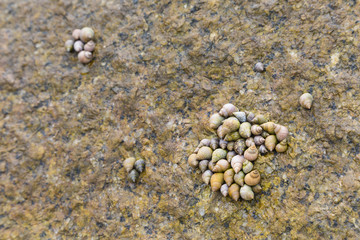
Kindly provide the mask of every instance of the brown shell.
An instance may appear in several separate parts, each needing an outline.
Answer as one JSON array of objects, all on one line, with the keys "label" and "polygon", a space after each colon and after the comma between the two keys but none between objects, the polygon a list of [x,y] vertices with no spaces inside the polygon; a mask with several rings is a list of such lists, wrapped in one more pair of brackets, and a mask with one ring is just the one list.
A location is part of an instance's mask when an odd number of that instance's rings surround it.
[{"label": "brown shell", "polygon": [[258,184],[254,186],[253,185],[252,189],[254,193],[260,193],[262,190],[262,188],[260,184]]},{"label": "brown shell", "polygon": [[224,174],[222,173],[216,173],[212,175],[210,181],[212,191],[214,192],[219,190],[224,182]]},{"label": "brown shell", "polygon": [[222,125],[225,130],[226,128],[226,134],[233,132],[238,130],[240,126],[240,124],[239,120],[235,117],[230,117],[228,118],[223,121],[223,125]]},{"label": "brown shell", "polygon": [[216,114],[211,115],[209,120],[209,124],[210,128],[215,129],[216,129],[223,123],[221,122],[225,119],[218,113],[214,113]]},{"label": "brown shell", "polygon": [[313,99],[312,95],[308,93],[304,93],[300,98],[299,102],[302,107],[307,109],[311,109],[312,104],[313,100]]},{"label": "brown shell", "polygon": [[251,124],[248,122],[243,122],[245,123],[241,123],[239,130],[240,136],[244,138],[249,138],[251,135]]},{"label": "brown shell", "polygon": [[192,168],[196,168],[198,166],[199,162],[197,160],[197,155],[195,154],[191,154],[188,159],[188,163]]},{"label": "brown shell", "polygon": [[253,161],[257,159],[259,153],[255,145],[253,145],[247,149],[244,153],[244,158],[250,161]]},{"label": "brown shell", "polygon": [[277,144],[275,148],[276,152],[277,152],[281,153],[286,151],[288,147],[286,138],[285,140],[284,140]]},{"label": "brown shell", "polygon": [[251,171],[250,173],[246,174],[244,180],[246,184],[250,186],[254,186],[258,184],[260,182],[261,176],[260,178],[260,173],[256,170]]},{"label": "brown shell", "polygon": [[230,103],[228,103],[224,105],[219,112],[219,114],[225,117],[228,117],[232,115],[234,111],[235,112],[237,112],[240,110],[232,104]]},{"label": "brown shell", "polygon": [[245,143],[247,147],[251,147],[251,146],[255,145],[254,138],[250,137],[246,139]]},{"label": "brown shell", "polygon": [[275,135],[268,135],[270,136],[266,137],[265,141],[265,145],[266,147],[269,151],[273,151],[275,148],[277,141],[277,140]]},{"label": "brown shell", "polygon": [[256,125],[252,125],[251,128],[251,133],[254,135],[259,135],[261,134],[263,130],[261,126],[260,128],[260,126],[255,124]]},{"label": "brown shell", "polygon": [[231,151],[235,150],[234,149],[235,142],[228,142],[227,146],[227,150]]},{"label": "brown shell", "polygon": [[288,129],[284,126],[278,124],[277,123],[275,128],[274,131],[279,142],[280,142],[287,138],[287,137],[289,133]]},{"label": "brown shell", "polygon": [[260,145],[264,144],[265,140],[266,139],[261,136],[256,136],[255,135],[254,140],[255,145]]},{"label": "brown shell", "polygon": [[125,159],[123,163],[123,165],[126,171],[129,172],[134,168],[134,166],[136,159],[132,157]]},{"label": "brown shell", "polygon": [[228,191],[229,195],[233,200],[238,201],[240,197],[240,186],[238,184],[234,183],[229,187]]},{"label": "brown shell", "polygon": [[231,168],[229,169],[227,169],[224,173],[224,179],[227,185],[230,186],[234,181],[234,177],[235,173],[233,169]]},{"label": "brown shell", "polygon": [[271,134],[274,134],[275,127],[275,123],[271,122],[267,122],[261,125],[260,126],[266,131]]},{"label": "brown shell", "polygon": [[204,146],[200,148],[197,154],[197,159],[198,161],[203,160],[207,160],[212,158],[212,155],[213,151],[210,147]]},{"label": "brown shell", "polygon": [[223,172],[230,168],[230,165],[228,161],[224,159],[222,159],[218,161],[212,170],[214,172]]}]

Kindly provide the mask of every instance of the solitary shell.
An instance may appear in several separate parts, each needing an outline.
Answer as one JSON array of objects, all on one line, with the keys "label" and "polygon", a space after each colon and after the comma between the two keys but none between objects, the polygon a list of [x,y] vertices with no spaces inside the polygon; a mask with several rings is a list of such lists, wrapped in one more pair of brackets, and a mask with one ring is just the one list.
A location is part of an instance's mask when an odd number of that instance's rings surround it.
[{"label": "solitary shell", "polygon": [[225,136],[224,140],[227,141],[235,141],[239,139],[240,139],[240,135],[238,131],[233,132],[229,133]]},{"label": "solitary shell", "polygon": [[252,125],[251,128],[251,133],[254,135],[259,135],[261,134],[263,130],[261,126],[260,128],[260,126],[255,124],[256,125]]},{"label": "solitary shell", "polygon": [[266,147],[264,146],[266,145],[261,145],[259,148],[259,153],[262,155],[266,155],[264,154],[268,153],[268,151]]},{"label": "solitary shell", "polygon": [[276,152],[277,152],[281,153],[286,151],[288,147],[286,138],[285,140],[284,140],[277,144],[275,148]]},{"label": "solitary shell", "polygon": [[205,184],[209,185],[212,174],[213,175],[212,171],[208,170],[207,170],[202,174],[202,178]]},{"label": "solitary shell", "polygon": [[81,31],[80,29],[75,29],[74,31],[73,29],[72,36],[74,39],[75,40],[76,40],[80,39],[80,35]]},{"label": "solitary shell", "polygon": [[240,197],[240,189],[239,185],[238,185],[235,183],[231,185],[228,190],[229,195],[233,200],[238,201],[238,200]]},{"label": "solitary shell", "polygon": [[75,42],[74,45],[74,50],[77,52],[79,52],[83,50],[84,44],[79,40]]},{"label": "solitary shell", "polygon": [[207,170],[209,161],[207,160],[203,160],[199,162],[199,169],[202,171],[200,172],[205,172]]},{"label": "solitary shell", "polygon": [[244,112],[233,112],[233,114],[241,123],[246,121],[246,113]]},{"label": "solitary shell", "polygon": [[123,165],[126,171],[129,172],[134,168],[134,166],[136,159],[132,157],[125,159],[123,163]]},{"label": "solitary shell", "polygon": [[82,40],[85,44],[86,43],[94,38],[94,32],[91,28],[87,27],[85,27],[81,29],[80,36],[81,42]]},{"label": "solitary shell", "polygon": [[228,142],[227,146],[227,150],[231,151],[235,150],[234,149],[235,142],[231,141],[232,142]]},{"label": "solitary shell", "polygon": [[300,101],[300,104],[303,108],[310,109],[312,105],[313,100],[313,96],[312,95],[308,93],[304,93],[300,98],[299,103]]},{"label": "solitary shell", "polygon": [[210,141],[210,147],[214,150],[218,148],[219,144],[219,139],[217,138],[212,138]]},{"label": "solitary shell", "polygon": [[270,136],[266,137],[265,141],[265,145],[266,147],[269,151],[273,151],[275,148],[277,141],[277,140],[275,135],[268,135]]},{"label": "solitary shell", "polygon": [[244,139],[240,139],[236,141],[234,145],[234,151],[240,155],[242,155],[244,151],[246,146],[245,141]]},{"label": "solitary shell", "polygon": [[80,51],[78,55],[78,58],[80,62],[84,64],[89,63],[92,59],[92,53],[87,51]]},{"label": "solitary shell", "polygon": [[247,116],[247,121],[252,123],[255,117],[255,114],[251,112],[247,112],[246,110]]},{"label": "solitary shell", "polygon": [[265,141],[265,139],[261,136],[256,136],[255,135],[254,140],[255,145],[262,145]]},{"label": "solitary shell", "polygon": [[245,178],[244,179],[245,183],[250,186],[254,186],[258,184],[260,181],[260,173],[256,170],[251,171],[250,173],[246,174]]},{"label": "solitary shell", "polygon": [[240,127],[239,132],[241,137],[245,138],[249,138],[251,135],[251,124],[249,122],[245,122],[241,124]]},{"label": "solitary shell", "polygon": [[226,149],[227,148],[227,144],[228,142],[222,139],[219,140],[219,145],[222,149]]},{"label": "solitary shell", "polygon": [[287,138],[289,132],[288,131],[287,127],[277,124],[276,125],[274,131],[279,142],[283,141],[282,140],[286,139],[286,136]]},{"label": "solitary shell", "polygon": [[244,157],[240,155],[237,155],[233,157],[231,161],[231,166],[234,170],[236,174],[237,173],[241,170],[243,166],[243,162],[245,161]]},{"label": "solitary shell", "polygon": [[225,159],[227,154],[227,151],[223,149],[218,148],[218,150],[217,148],[214,152],[213,150],[212,157],[213,158],[211,158],[213,162],[216,162],[221,159]]},{"label": "solitary shell", "polygon": [[211,148],[205,146],[200,148],[197,154],[197,159],[198,161],[207,159],[211,159],[212,158],[212,154],[213,152]]},{"label": "solitary shell", "polygon": [[226,129],[223,128],[223,125],[220,125],[217,129],[217,134],[222,140],[224,138],[226,134],[227,134]]},{"label": "solitary shell", "polygon": [[230,165],[228,161],[224,159],[222,159],[218,161],[214,167],[212,171],[215,172],[223,172],[230,168]]},{"label": "solitary shell", "polygon": [[248,200],[248,201],[253,199],[254,197],[254,192],[253,192],[251,187],[245,184],[245,185],[240,188],[240,194],[242,199],[247,200]]},{"label": "solitary shell", "polygon": [[255,145],[253,145],[247,149],[244,153],[244,158],[250,161],[253,161],[257,159],[258,155],[258,151]]},{"label": "solitary shell", "polygon": [[137,180],[139,176],[139,174],[134,168],[128,175],[128,179],[135,183]]},{"label": "solitary shell", "polygon": [[91,40],[92,41],[87,42],[84,46],[84,48],[86,51],[90,51],[90,52],[94,51],[95,47],[95,42]]},{"label": "solitary shell", "polygon": [[234,112],[238,112],[240,110],[232,104],[228,103],[226,104],[225,104],[219,112],[219,114],[225,117],[227,117],[231,116]]},{"label": "solitary shell", "polygon": [[216,113],[212,115],[211,116],[209,120],[210,125],[209,123],[210,128],[215,129],[216,129],[223,123],[221,122],[225,119],[218,113]]},{"label": "solitary shell", "polygon": [[224,176],[223,178],[224,174],[222,173],[216,173],[212,175],[210,181],[212,191],[214,192],[219,190],[224,182]]},{"label": "solitary shell", "polygon": [[228,162],[231,162],[231,160],[236,154],[236,152],[234,151],[229,151],[226,156],[226,160],[227,158]]},{"label": "solitary shell", "polygon": [[252,121],[253,123],[262,124],[268,121],[266,117],[264,115],[258,114],[260,115],[256,115],[254,119]]},{"label": "solitary shell", "polygon": [[274,134],[275,127],[275,123],[271,122],[267,122],[260,125],[265,131],[266,131],[271,134]]},{"label": "solitary shell", "polygon": [[142,159],[140,159],[136,161],[134,165],[136,170],[140,173],[142,173],[145,169],[145,161]]},{"label": "solitary shell", "polygon": [[253,166],[252,162],[251,162],[247,160],[246,159],[243,163],[242,167],[242,171],[246,174],[250,172],[253,168]]},{"label": "solitary shell", "polygon": [[254,193],[260,193],[262,190],[262,188],[260,184],[258,184],[254,186],[253,185],[252,189]]},{"label": "solitary shell", "polygon": [[227,185],[229,186],[233,183],[234,179],[235,172],[234,171],[231,167],[230,169],[227,169],[224,173],[224,179]]},{"label": "solitary shell", "polygon": [[196,168],[198,166],[199,162],[197,160],[197,154],[191,154],[188,158],[188,163],[192,168]]},{"label": "solitary shell", "polygon": [[245,143],[247,147],[251,147],[251,146],[255,145],[254,139],[252,137],[248,137],[250,138],[246,139]]},{"label": "solitary shell", "polygon": [[228,195],[228,185],[224,184],[223,184],[220,189],[221,194],[225,197]]},{"label": "solitary shell", "polygon": [[259,62],[257,62],[254,67],[254,71],[257,72],[263,72],[265,69],[263,63]]},{"label": "solitary shell", "polygon": [[65,43],[65,47],[67,52],[71,52],[73,49],[74,42],[71,38],[69,41],[68,39]]},{"label": "solitary shell", "polygon": [[241,171],[239,172],[234,175],[234,179],[235,183],[236,183],[241,186],[245,185],[244,184],[244,179],[245,175],[244,172]]}]

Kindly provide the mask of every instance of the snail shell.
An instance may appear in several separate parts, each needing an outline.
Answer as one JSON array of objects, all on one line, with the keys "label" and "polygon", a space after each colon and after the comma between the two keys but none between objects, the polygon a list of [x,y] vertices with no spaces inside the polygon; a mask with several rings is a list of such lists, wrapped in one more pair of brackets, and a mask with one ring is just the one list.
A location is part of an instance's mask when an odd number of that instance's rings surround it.
[{"label": "snail shell", "polygon": [[252,162],[251,162],[247,160],[246,159],[243,163],[242,167],[242,171],[246,174],[250,172],[253,168],[253,166]]},{"label": "snail shell", "polygon": [[268,121],[266,117],[265,116],[260,114],[261,115],[257,115],[252,121],[253,123],[260,124],[266,123]]},{"label": "snail shell", "polygon": [[235,142],[231,142],[233,141],[229,142],[228,142],[227,146],[227,150],[231,151],[235,150],[234,149]]},{"label": "snail shell", "polygon": [[212,175],[210,181],[212,191],[214,192],[219,190],[224,182],[224,174],[222,173],[216,173]]},{"label": "snail shell", "polygon": [[218,150],[217,148],[214,152],[213,150],[212,157],[213,158],[211,158],[214,163],[215,163],[221,159],[225,159],[227,154],[227,151],[223,149],[218,148]]},{"label": "snail shell", "polygon": [[265,145],[266,147],[269,151],[273,151],[275,148],[277,141],[277,140],[275,135],[268,135],[270,136],[266,137],[265,141]]},{"label": "snail shell", "polygon": [[220,125],[217,129],[217,134],[222,140],[224,138],[226,134],[227,134],[226,129],[223,128],[223,125]]},{"label": "snail shell", "polygon": [[138,159],[140,160],[137,160],[134,164],[135,169],[140,173],[142,173],[145,169],[145,161],[142,159]]},{"label": "snail shell", "polygon": [[85,44],[86,43],[94,38],[94,33],[93,29],[92,29],[88,27],[85,27],[81,29],[80,36],[81,42],[82,40]]},{"label": "snail shell", "polygon": [[188,163],[192,168],[196,168],[198,166],[199,162],[197,160],[197,154],[191,154],[188,159]]},{"label": "snail shell", "polygon": [[226,156],[226,160],[227,158],[228,162],[231,162],[231,160],[236,154],[236,152],[234,151],[229,151]]},{"label": "snail shell", "polygon": [[222,149],[226,149],[227,148],[227,144],[228,142],[222,139],[219,140],[219,145]]},{"label": "snail shell", "polygon": [[204,146],[205,146],[209,147],[210,145],[211,140],[209,139],[202,139],[199,144],[198,147],[200,148]]},{"label": "snail shell", "polygon": [[250,161],[253,161],[257,159],[259,151],[258,153],[258,151],[255,145],[253,145],[247,149],[244,153],[244,158]]},{"label": "snail shell", "polygon": [[84,46],[84,44],[79,40],[77,41],[75,41],[74,46],[74,50],[77,52],[79,52],[83,50]]},{"label": "snail shell", "polygon": [[229,133],[225,136],[224,140],[227,141],[235,141],[239,139],[240,139],[240,135],[238,131],[233,132]]},{"label": "snail shell", "polygon": [[211,160],[208,164],[208,168],[212,171],[216,163],[212,161]]},{"label": "snail shell", "polygon": [[214,150],[218,148],[219,146],[219,139],[217,138],[212,138],[210,141],[210,147]]},{"label": "snail shell", "polygon": [[245,122],[241,123],[239,131],[241,137],[245,138],[245,139],[250,137],[251,135],[251,124],[248,122]]},{"label": "snail shell", "polygon": [[303,108],[310,109],[311,109],[312,104],[313,100],[313,96],[312,95],[308,93],[303,93],[305,94],[301,95],[300,100],[299,99],[300,104]]},{"label": "snail shell", "polygon": [[265,138],[271,134],[267,133],[269,132],[263,131],[261,135],[264,139]]},{"label": "snail shell", "polygon": [[271,122],[267,122],[260,125],[265,131],[266,131],[271,134],[274,134],[275,127],[275,123]]},{"label": "snail shell", "polygon": [[257,72],[264,72],[265,69],[263,63],[259,62],[257,62],[254,67],[254,71]]},{"label": "snail shell", "polygon": [[134,168],[134,166],[136,159],[132,157],[125,159],[123,163],[123,165],[126,171],[129,172]]},{"label": "snail shell", "polygon": [[215,172],[223,172],[230,168],[230,165],[228,161],[224,159],[222,159],[218,161],[214,167],[212,171]]},{"label": "snail shell", "polygon": [[80,29],[75,29],[74,31],[73,29],[72,36],[74,39],[75,40],[76,40],[80,39],[80,35],[81,31]]},{"label": "snail shell", "polygon": [[268,151],[265,145],[261,145],[259,148],[259,153],[262,155],[266,155],[264,154],[268,153]]},{"label": "snail shell", "polygon": [[65,47],[67,52],[71,52],[73,49],[74,42],[71,38],[69,41],[68,39],[65,43]]},{"label": "snail shell", "polygon": [[203,180],[205,184],[209,185],[212,174],[213,175],[212,171],[208,170],[206,170],[202,175],[202,180]]},{"label": "snail shell", "polygon": [[255,124],[256,125],[252,125],[251,128],[251,133],[254,135],[259,135],[261,134],[263,130],[261,126],[260,128],[260,126]]},{"label": "snail shell", "polygon": [[234,112],[238,112],[240,110],[232,104],[228,103],[226,104],[225,104],[219,112],[219,114],[225,117],[227,117],[231,116]]},{"label": "snail shell", "polygon": [[246,174],[245,178],[244,179],[245,183],[250,186],[254,186],[258,184],[260,182],[261,176],[260,178],[260,173],[256,170],[251,171],[250,173]]},{"label": "snail shell", "polygon": [[230,169],[227,169],[224,173],[224,180],[229,187],[232,183],[233,183],[234,179],[235,172],[234,171],[231,167]]},{"label": "snail shell", "polygon": [[216,113],[212,115],[211,116],[209,120],[209,124],[210,128],[215,129],[216,129],[223,123],[221,122],[225,119],[218,113]]},{"label": "snail shell", "polygon": [[255,135],[254,140],[255,145],[260,145],[264,144],[265,140],[262,136],[256,136]]},{"label": "snail shell", "polygon": [[200,148],[197,154],[197,159],[198,161],[207,159],[211,159],[212,158],[212,154],[213,152],[211,148],[205,146]]},{"label": "snail shell", "polygon": [[286,151],[288,147],[287,142],[287,141],[285,138],[284,140],[277,144],[275,148],[276,152],[277,152],[281,153]]},{"label": "snail shell", "polygon": [[231,117],[227,118],[227,119],[223,121],[223,125],[222,125],[224,130],[226,133],[227,134],[238,130],[240,126],[240,124],[239,120],[235,117]]},{"label": "snail shell", "polygon": [[92,53],[87,51],[80,51],[78,55],[78,58],[80,62],[84,64],[89,63],[92,59]]},{"label": "snail shell", "polygon": [[237,173],[242,169],[244,161],[245,161],[244,157],[240,155],[238,155],[234,156],[231,160],[231,166],[234,170],[236,174]]},{"label": "snail shell", "polygon": [[139,176],[139,174],[134,168],[128,175],[128,179],[133,182],[135,183],[137,180]]},{"label": "snail shell", "polygon": [[228,191],[229,195],[234,201],[238,201],[238,200],[240,197],[240,188],[238,184],[234,183],[229,187]]},{"label": "snail shell", "polygon": [[247,115],[247,121],[249,122],[253,122],[254,118],[255,118],[255,114],[254,113],[245,111]]},{"label": "snail shell", "polygon": [[92,41],[87,42],[84,46],[84,50],[86,51],[90,51],[90,52],[94,51],[95,47],[95,42],[91,40]]},{"label": "snail shell", "polygon": [[277,124],[274,125],[276,125],[274,131],[279,142],[280,142],[285,139],[286,139],[287,135],[288,137],[289,132],[287,128],[287,127]]},{"label": "snail shell", "polygon": [[254,198],[254,192],[253,192],[251,187],[245,184],[245,185],[240,188],[240,194],[242,199],[250,201],[249,200],[255,199]]},{"label": "snail shell", "polygon": [[235,183],[236,183],[241,186],[245,185],[244,184],[244,179],[245,175],[244,172],[241,171],[239,172],[234,175],[234,179]]},{"label": "snail shell", "polygon": [[228,185],[224,184],[223,184],[220,189],[221,194],[225,197],[228,195]]},{"label": "snail shell", "polygon": [[246,146],[245,141],[244,139],[240,139],[236,141],[234,145],[234,148],[235,152],[239,154],[240,155],[242,155],[244,151]]},{"label": "snail shell", "polygon": [[200,172],[205,172],[207,170],[209,162],[208,160],[203,160],[199,162],[199,169],[202,171]]},{"label": "snail shell", "polygon": [[233,114],[241,123],[246,121],[246,113],[244,112],[233,112]]},{"label": "snail shell", "polygon": [[257,194],[261,192],[262,190],[262,188],[260,184],[258,184],[252,187],[253,192]]},{"label": "snail shell", "polygon": [[246,139],[245,143],[247,147],[249,147],[255,145],[254,139],[252,137],[248,137],[250,138]]}]

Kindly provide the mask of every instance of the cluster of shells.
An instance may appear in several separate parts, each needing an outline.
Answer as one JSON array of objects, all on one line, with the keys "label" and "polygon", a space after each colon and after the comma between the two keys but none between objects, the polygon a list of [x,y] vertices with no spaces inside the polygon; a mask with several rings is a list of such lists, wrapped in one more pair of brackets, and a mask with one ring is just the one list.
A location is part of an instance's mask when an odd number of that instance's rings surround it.
[{"label": "cluster of shells", "polygon": [[81,63],[86,64],[90,62],[93,58],[93,52],[95,48],[94,35],[94,30],[88,27],[85,27],[80,30],[81,29],[75,29],[72,33],[72,39],[67,40],[65,43],[65,47],[68,52],[70,52],[74,51],[78,53],[78,58]]},{"label": "cluster of shells", "polygon": [[138,179],[140,175],[145,169],[145,161],[142,159],[140,159],[136,160],[135,158],[131,157],[124,160],[123,165],[128,174],[127,179],[135,183]]},{"label": "cluster of shells", "polygon": [[189,156],[188,162],[191,167],[200,169],[202,173],[202,179],[208,186],[210,183],[212,191],[220,191],[223,196],[229,195],[233,200],[237,201],[240,197],[245,200],[253,200],[255,193],[260,193],[262,189],[260,183],[261,177],[259,171],[254,168],[254,161],[258,158],[259,154],[263,155],[274,150],[281,153],[286,151],[288,146],[286,139],[288,135],[288,129],[284,126],[270,122],[262,115],[255,115],[254,113],[245,111],[243,112],[233,105],[229,103],[224,105],[220,111],[211,116],[209,121],[210,127],[216,131],[218,137],[210,139],[205,139],[201,140],[194,153]]}]

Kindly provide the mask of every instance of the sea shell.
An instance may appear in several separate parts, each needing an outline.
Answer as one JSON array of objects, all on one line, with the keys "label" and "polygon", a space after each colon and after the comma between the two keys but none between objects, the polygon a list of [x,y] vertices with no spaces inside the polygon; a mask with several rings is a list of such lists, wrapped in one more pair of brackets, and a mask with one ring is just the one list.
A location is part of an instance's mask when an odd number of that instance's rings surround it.
[{"label": "sea shell", "polygon": [[78,59],[81,63],[86,64],[88,63],[92,60],[93,56],[91,52],[87,51],[80,51],[78,54]]},{"label": "sea shell", "polygon": [[264,123],[268,121],[268,120],[264,115],[258,114],[260,115],[256,115],[254,119],[253,118],[252,123],[254,123],[259,124],[259,125]]},{"label": "sea shell", "polygon": [[126,171],[129,172],[134,168],[134,166],[136,159],[132,157],[125,159],[123,163],[123,165]]},{"label": "sea shell", "polygon": [[313,96],[312,95],[308,93],[303,93],[305,94],[301,95],[300,100],[299,99],[300,104],[303,108],[310,109],[311,109],[312,104],[313,100]]},{"label": "sea shell", "polygon": [[248,122],[243,122],[245,123],[241,123],[239,131],[241,137],[245,138],[245,139],[250,137],[251,135],[251,124]]},{"label": "sea shell", "polygon": [[267,133],[269,132],[263,131],[261,135],[264,139],[271,134]]},{"label": "sea shell", "polygon": [[78,41],[75,41],[74,46],[74,50],[77,52],[79,52],[83,50],[84,48],[84,46],[83,41],[82,43],[79,39]]},{"label": "sea shell", "polygon": [[240,188],[240,195],[242,199],[250,201],[248,200],[250,200],[254,199],[254,192],[253,192],[251,187],[245,184],[245,185]]},{"label": "sea shell", "polygon": [[205,184],[209,185],[211,177],[213,174],[211,170],[206,170],[202,175],[202,180],[203,180]]},{"label": "sea shell", "polygon": [[67,52],[71,52],[73,50],[74,40],[70,39],[65,42],[65,47]]},{"label": "sea shell", "polygon": [[231,141],[232,142],[228,142],[227,146],[227,150],[231,151],[235,150],[234,149],[235,142]]},{"label": "sea shell", "polygon": [[128,179],[135,183],[137,180],[139,176],[139,174],[134,168],[128,175]]},{"label": "sea shell", "polygon": [[233,132],[229,133],[225,136],[224,140],[227,141],[235,141],[239,139],[240,139],[240,135],[238,131]]},{"label": "sea shell", "polygon": [[218,148],[219,146],[219,139],[217,138],[212,138],[210,142],[210,147],[214,150]]},{"label": "sea shell", "polygon": [[225,104],[219,112],[219,114],[225,117],[227,117],[231,116],[234,112],[238,112],[240,110],[232,104],[228,103],[226,104]]},{"label": "sea shell", "polygon": [[228,189],[229,191],[228,185],[224,184],[223,184],[220,189],[221,194],[225,197],[228,195]]},{"label": "sea shell", "polygon": [[254,140],[255,145],[262,145],[265,141],[265,139],[261,136],[256,136],[255,135]]},{"label": "sea shell", "polygon": [[253,166],[252,162],[251,162],[247,160],[245,160],[242,165],[242,171],[246,174],[250,172],[253,168]]},{"label": "sea shell", "polygon": [[259,193],[262,191],[262,188],[260,184],[258,184],[252,187],[253,192],[258,194]]},{"label": "sea shell", "polygon": [[211,140],[209,139],[202,139],[199,144],[198,147],[200,148],[204,146],[205,146],[209,147],[211,142]]},{"label": "sea shell", "polygon": [[216,129],[223,123],[221,122],[225,119],[218,113],[216,113],[212,115],[211,116],[209,120],[209,124],[210,128],[215,129]]},{"label": "sea shell", "polygon": [[276,152],[277,152],[281,153],[286,151],[288,147],[286,138],[285,140],[284,140],[277,144],[275,148]]},{"label": "sea shell", "polygon": [[219,140],[219,145],[222,149],[226,149],[227,148],[227,144],[228,142],[222,139]]},{"label": "sea shell", "polygon": [[241,123],[246,121],[246,113],[244,112],[233,112],[233,114]]},{"label": "sea shell", "polygon": [[215,172],[223,172],[230,168],[230,164],[229,163],[226,159],[222,159],[218,161],[214,167],[212,171]]},{"label": "sea shell", "polygon": [[261,145],[259,148],[259,153],[262,155],[266,155],[264,154],[268,153],[268,151],[265,145]]},{"label": "sea shell", "polygon": [[242,155],[246,147],[245,141],[244,139],[240,139],[236,141],[234,145],[234,151],[240,155]]},{"label": "sea shell", "polygon": [[208,166],[208,168],[212,171],[216,163],[212,161],[209,161]]},{"label": "sea shell", "polygon": [[279,142],[280,142],[285,139],[286,139],[287,135],[288,137],[289,132],[287,128],[287,127],[277,124],[275,124],[275,128],[274,131]]},{"label": "sea shell", "polygon": [[194,151],[193,153],[197,154],[200,148],[198,146]]},{"label": "sea shell", "polygon": [[251,133],[254,135],[259,135],[261,134],[263,130],[261,126],[260,128],[260,126],[255,124],[256,125],[252,125],[251,128]]},{"label": "sea shell", "polygon": [[234,179],[235,183],[236,183],[241,186],[245,185],[244,184],[244,179],[245,175],[244,172],[240,171],[234,175]]},{"label": "sea shell", "polygon": [[264,130],[271,134],[274,134],[275,127],[275,123],[271,122],[268,122],[264,123],[260,125],[263,129]]},{"label": "sea shell", "polygon": [[93,29],[92,29],[88,27],[85,27],[81,29],[80,36],[81,42],[82,40],[85,44],[86,43],[94,38],[94,33]]},{"label": "sea shell", "polygon": [[227,132],[225,133],[227,134],[238,130],[240,126],[240,124],[239,120],[235,117],[230,117],[226,119],[223,122],[223,131]]},{"label": "sea shell", "polygon": [[257,72],[264,72],[265,70],[263,63],[259,62],[257,62],[254,67],[254,71]]},{"label": "sea shell", "polygon": [[90,52],[94,51],[95,47],[95,42],[91,40],[92,41],[87,42],[84,46],[84,50],[86,51],[90,51]]},{"label": "sea shell", "polygon": [[140,173],[142,173],[145,169],[145,161],[142,159],[140,159],[136,161],[134,165],[135,169]]},{"label": "sea shell", "polygon": [[207,159],[211,159],[212,157],[213,150],[209,147],[208,147],[205,146],[200,148],[197,154],[197,159],[198,161]]},{"label": "sea shell", "polygon": [[238,201],[238,200],[240,197],[240,188],[238,184],[234,183],[229,187],[228,191],[229,195],[234,201]]},{"label": "sea shell", "polygon": [[258,155],[258,151],[255,145],[253,145],[247,149],[244,153],[244,158],[250,161],[253,161],[257,159]]},{"label": "sea shell", "polygon": [[74,31],[73,29],[72,36],[74,39],[75,40],[76,40],[80,39],[80,35],[81,31],[80,29],[75,29]]},{"label": "sea shell", "polygon": [[233,183],[234,179],[235,172],[234,171],[231,167],[230,169],[227,169],[224,173],[224,180],[229,187],[232,183]]},{"label": "sea shell", "polygon": [[217,129],[217,134],[222,140],[224,138],[226,134],[227,134],[226,129],[223,128],[223,125],[220,125]]},{"label": "sea shell", "polygon": [[227,158],[228,162],[231,162],[231,160],[236,154],[236,152],[234,151],[229,151],[226,156],[226,160]]},{"label": "sea shell", "polygon": [[260,182],[261,176],[260,178],[260,173],[256,170],[251,171],[250,173],[246,174],[245,178],[244,179],[245,183],[250,186],[254,186],[258,184]]},{"label": "sea shell", "polygon": [[219,190],[224,182],[224,176],[223,178],[224,174],[222,173],[216,173],[212,175],[210,181],[212,191],[214,192]]},{"label": "sea shell", "polygon": [[211,160],[216,163],[217,161],[221,159],[225,159],[227,154],[227,151],[223,149],[218,148],[219,149],[215,149],[217,150],[213,151],[212,155]]},{"label": "sea shell", "polygon": [[268,135],[270,136],[266,137],[265,141],[265,145],[266,147],[269,151],[273,151],[275,148],[277,141],[277,140],[275,135]]},{"label": "sea shell", "polygon": [[209,162],[208,160],[203,160],[199,162],[199,169],[202,171],[200,172],[205,172],[207,170]]},{"label": "sea shell", "polygon": [[197,160],[197,154],[191,154],[188,159],[188,163],[192,168],[196,168],[198,166],[199,162]]},{"label": "sea shell", "polygon": [[254,117],[255,119],[255,114],[251,112],[245,111],[247,115],[247,121],[249,122],[253,122]]},{"label": "sea shell", "polygon": [[231,166],[234,170],[236,174],[237,173],[241,170],[243,166],[243,161],[244,163],[245,159],[244,157],[240,155],[238,155],[234,156],[231,160]]},{"label": "sea shell", "polygon": [[250,137],[246,139],[245,143],[247,147],[249,147],[255,145],[254,138]]}]

